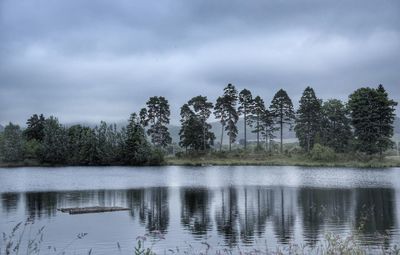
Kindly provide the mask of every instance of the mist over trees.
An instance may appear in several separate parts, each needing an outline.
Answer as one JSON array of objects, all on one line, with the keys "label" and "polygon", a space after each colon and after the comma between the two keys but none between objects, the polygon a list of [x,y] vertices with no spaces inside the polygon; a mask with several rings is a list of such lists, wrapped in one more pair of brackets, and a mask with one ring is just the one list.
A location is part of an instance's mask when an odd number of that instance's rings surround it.
[{"label": "mist over trees", "polygon": [[[273,152],[272,145],[277,134],[280,140],[279,152],[283,154],[283,128],[293,126],[302,152],[308,154],[314,150],[331,154],[354,152],[366,155],[381,155],[393,146],[392,136],[394,132],[395,110],[397,103],[392,100],[382,85],[375,88],[363,87],[350,94],[348,103],[335,99],[330,99],[324,102],[318,98],[311,86],[305,89],[300,99],[297,111],[293,107],[292,101],[287,92],[281,88],[274,96],[268,108],[260,95],[253,95],[249,89],[242,89],[239,93],[234,85],[228,84],[214,105],[206,96],[198,95],[187,101],[180,109],[181,124],[179,135],[180,139],[179,146],[187,153],[208,153],[217,149],[222,150],[224,133],[228,135],[228,149],[241,148],[236,142],[238,134],[237,124],[240,116],[243,116],[243,150],[250,150],[247,132],[256,133],[255,149]],[[168,128],[170,121],[170,110],[168,100],[161,96],[154,96],[149,99],[139,113],[132,113],[125,127],[118,127],[114,124],[108,124],[103,121],[94,128],[82,125],[64,126],[53,115],[47,118],[42,114],[33,114],[27,121],[25,130],[12,123],[6,125],[0,135],[0,162],[29,162],[34,161],[51,165],[145,165],[162,163],[164,155],[180,149],[175,149]],[[215,145],[215,138],[209,119],[213,116],[221,123],[221,140]],[[261,141],[266,145],[261,147]]]}]

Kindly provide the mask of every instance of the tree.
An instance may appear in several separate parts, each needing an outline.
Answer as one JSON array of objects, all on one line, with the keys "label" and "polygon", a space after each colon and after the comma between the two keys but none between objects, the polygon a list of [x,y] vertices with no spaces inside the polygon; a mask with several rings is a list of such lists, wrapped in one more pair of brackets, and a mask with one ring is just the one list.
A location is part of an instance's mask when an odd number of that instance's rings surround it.
[{"label": "tree", "polygon": [[27,140],[29,141],[34,139],[38,141],[42,141],[44,136],[44,129],[45,117],[41,113],[40,116],[34,114],[27,120],[26,125],[27,123],[27,127],[23,132]]},{"label": "tree", "polygon": [[199,96],[189,100],[188,104],[184,104],[181,108],[181,128],[179,133],[180,137],[180,146],[193,150],[198,151],[202,149],[205,150],[209,148],[211,144],[212,145],[215,138],[214,134],[210,131],[211,127],[206,121],[210,113],[210,104],[207,103],[207,98]]},{"label": "tree", "polygon": [[263,137],[265,141],[265,150],[270,150],[270,148],[271,140],[275,138],[274,131],[275,133],[276,129],[274,126],[274,124],[273,117],[268,109],[264,109],[260,117],[261,128],[260,132]]},{"label": "tree", "polygon": [[382,156],[383,151],[389,148],[392,144],[391,138],[393,134],[394,110],[397,103],[387,97],[388,95],[381,84],[377,89],[366,87],[358,89],[350,95],[348,104],[350,112],[352,124],[354,128],[355,145],[357,150],[370,155],[378,153]]},{"label": "tree", "polygon": [[181,128],[179,132],[180,138],[180,146],[185,147],[187,152],[188,149],[197,151],[203,147],[203,130],[202,132],[203,127],[201,121],[197,118],[195,114],[190,108],[188,104],[184,104],[181,108],[181,113],[180,111],[181,119]]},{"label": "tree", "polygon": [[320,143],[325,146],[332,148],[336,152],[344,152],[348,149],[350,141],[352,135],[350,123],[350,120],[348,116],[348,110],[344,104],[339,100],[335,99],[331,99],[323,103],[322,109],[322,113]]},{"label": "tree", "polygon": [[67,158],[67,150],[68,140],[67,133],[65,129],[59,122],[57,118],[52,116],[45,120],[44,127],[44,135],[40,150],[40,155],[41,161],[45,163],[56,164],[61,164],[66,162]]},{"label": "tree", "polygon": [[142,165],[148,163],[152,153],[151,148],[147,141],[144,129],[141,124],[139,119],[134,112],[130,117],[126,130],[126,139],[125,146],[124,163],[130,165]]},{"label": "tree", "polygon": [[287,94],[283,89],[280,89],[275,95],[271,103],[270,110],[270,112],[273,118],[275,124],[278,125],[278,129],[280,130],[280,151],[282,154],[283,150],[283,129],[284,125],[289,125],[290,129],[291,128],[292,123],[295,118],[292,101],[291,100]]},{"label": "tree", "polygon": [[246,150],[247,146],[247,125],[250,124],[248,118],[248,117],[251,113],[253,101],[252,95],[250,91],[246,89],[243,89],[239,94],[239,102],[238,113],[239,115],[243,114],[244,126],[244,147]]},{"label": "tree", "polygon": [[156,97],[150,97],[146,104],[147,108],[146,112],[142,109],[140,113],[140,124],[145,125],[145,126],[150,125],[149,130],[148,128],[147,133],[151,138],[152,143],[158,147],[163,148],[170,144],[172,140],[169,132],[167,126],[169,123],[170,110],[168,102],[165,98],[161,96],[160,97],[154,96]]},{"label": "tree", "polygon": [[190,101],[189,99],[188,105],[192,107],[197,119],[201,122],[201,123],[203,150],[206,150],[213,141],[215,137],[213,133],[210,133],[211,125],[207,123],[207,121],[211,114],[211,109],[213,108],[213,104],[207,100],[207,98],[208,97],[199,95],[200,96],[193,97]]},{"label": "tree", "polygon": [[391,139],[394,133],[395,108],[397,106],[397,102],[393,101],[394,100],[389,99],[388,94],[381,83],[376,90],[377,94],[377,107],[375,110],[376,114],[378,114],[378,118],[379,136],[377,145],[379,149],[379,153],[382,157],[383,151],[393,146],[393,142]]},{"label": "tree", "polygon": [[264,102],[262,98],[258,96],[256,96],[253,101],[253,103],[251,107],[251,113],[250,118],[251,124],[250,124],[253,129],[251,132],[256,133],[257,141],[257,148],[261,147],[260,146],[259,143],[260,137],[260,133],[263,129],[262,122],[262,117],[265,111],[265,106]]},{"label": "tree", "polygon": [[314,91],[311,87],[307,87],[304,91],[299,103],[299,108],[297,111],[297,115],[295,129],[296,135],[299,140],[299,143],[302,148],[308,152],[312,149],[317,135],[320,131],[321,123],[320,121],[321,117],[321,100],[317,99]]},{"label": "tree", "polygon": [[221,120],[222,129],[220,151],[222,148],[224,126],[227,133],[229,137],[229,150],[231,150],[231,145],[235,140],[237,136],[238,131],[236,125],[238,118],[238,114],[236,108],[238,97],[237,90],[232,84],[228,84],[224,89],[224,95],[218,98],[216,104],[214,108],[214,114],[216,118]]},{"label": "tree", "polygon": [[24,157],[24,141],[22,136],[22,132],[19,126],[11,123],[4,127],[4,131],[2,132],[2,136],[0,142],[0,155],[3,161],[8,162],[15,162],[22,161]]},{"label": "tree", "polygon": [[67,156],[68,163],[76,165],[95,165],[100,164],[100,158],[98,149],[98,145],[96,137],[94,130],[89,127],[85,127],[80,125],[73,125],[67,129],[68,141],[67,149],[68,153],[68,158]]}]

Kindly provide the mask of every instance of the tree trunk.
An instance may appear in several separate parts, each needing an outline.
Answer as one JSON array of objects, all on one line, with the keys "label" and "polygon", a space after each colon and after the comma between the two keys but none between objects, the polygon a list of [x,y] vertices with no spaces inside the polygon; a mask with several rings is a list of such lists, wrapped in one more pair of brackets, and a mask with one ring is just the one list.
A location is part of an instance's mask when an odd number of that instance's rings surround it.
[{"label": "tree trunk", "polygon": [[221,152],[222,150],[223,137],[224,129],[224,125],[221,123],[222,128],[221,133],[220,149]]},{"label": "tree trunk", "polygon": [[267,152],[268,148],[268,136],[266,133],[265,140],[265,149]]},{"label": "tree trunk", "polygon": [[283,151],[283,122],[282,117],[281,115],[280,126],[280,152],[282,155]]},{"label": "tree trunk", "polygon": [[[231,143],[232,139],[231,138],[232,134],[232,130],[229,129],[229,151],[231,151]],[[231,122],[231,114],[229,114],[229,119]]]},{"label": "tree trunk", "polygon": [[284,106],[280,105],[280,143],[281,141],[280,146],[280,152],[282,155],[283,151],[283,107]]},{"label": "tree trunk", "polygon": [[257,114],[257,150],[259,147],[259,128],[260,130],[259,123],[259,114]]},{"label": "tree trunk", "polygon": [[246,109],[244,109],[244,147],[246,150],[247,146],[247,139],[246,124],[247,122]]},{"label": "tree trunk", "polygon": [[206,133],[205,121],[203,123],[203,150],[206,151],[206,138],[205,131]]}]

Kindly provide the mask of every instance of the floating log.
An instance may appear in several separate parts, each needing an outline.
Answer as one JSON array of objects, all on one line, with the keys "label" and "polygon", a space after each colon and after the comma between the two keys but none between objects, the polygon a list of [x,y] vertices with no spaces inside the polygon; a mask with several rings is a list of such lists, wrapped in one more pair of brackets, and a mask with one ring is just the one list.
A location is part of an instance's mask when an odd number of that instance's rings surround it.
[{"label": "floating log", "polygon": [[109,207],[93,206],[95,207],[91,207],[73,208],[61,208],[57,210],[60,211],[64,213],[75,214],[97,213],[105,212],[122,211],[130,210],[130,208],[118,207]]}]

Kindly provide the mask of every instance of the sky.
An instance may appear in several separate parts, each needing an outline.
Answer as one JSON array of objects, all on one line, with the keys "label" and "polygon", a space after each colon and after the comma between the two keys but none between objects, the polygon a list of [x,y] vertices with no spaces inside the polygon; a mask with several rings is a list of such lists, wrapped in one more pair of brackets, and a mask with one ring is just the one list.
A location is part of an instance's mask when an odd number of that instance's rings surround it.
[{"label": "sky", "polygon": [[202,94],[214,102],[228,83],[234,84],[238,90],[245,88],[262,97],[268,106],[276,91],[282,88],[286,90],[296,106],[305,87],[310,86],[314,88],[318,97],[324,100],[332,98],[347,100],[349,94],[359,87],[384,85],[393,100],[400,101],[400,0],[325,1],[317,0],[279,0],[275,1],[257,0],[164,0],[160,1],[134,0],[0,0],[0,124],[4,125],[10,121],[23,125],[28,117],[34,113],[57,116],[62,123],[94,123],[103,120],[110,122],[124,122],[132,112],[139,111],[150,96],[164,96],[170,101],[172,124],[179,124],[179,108],[192,97]]}]

